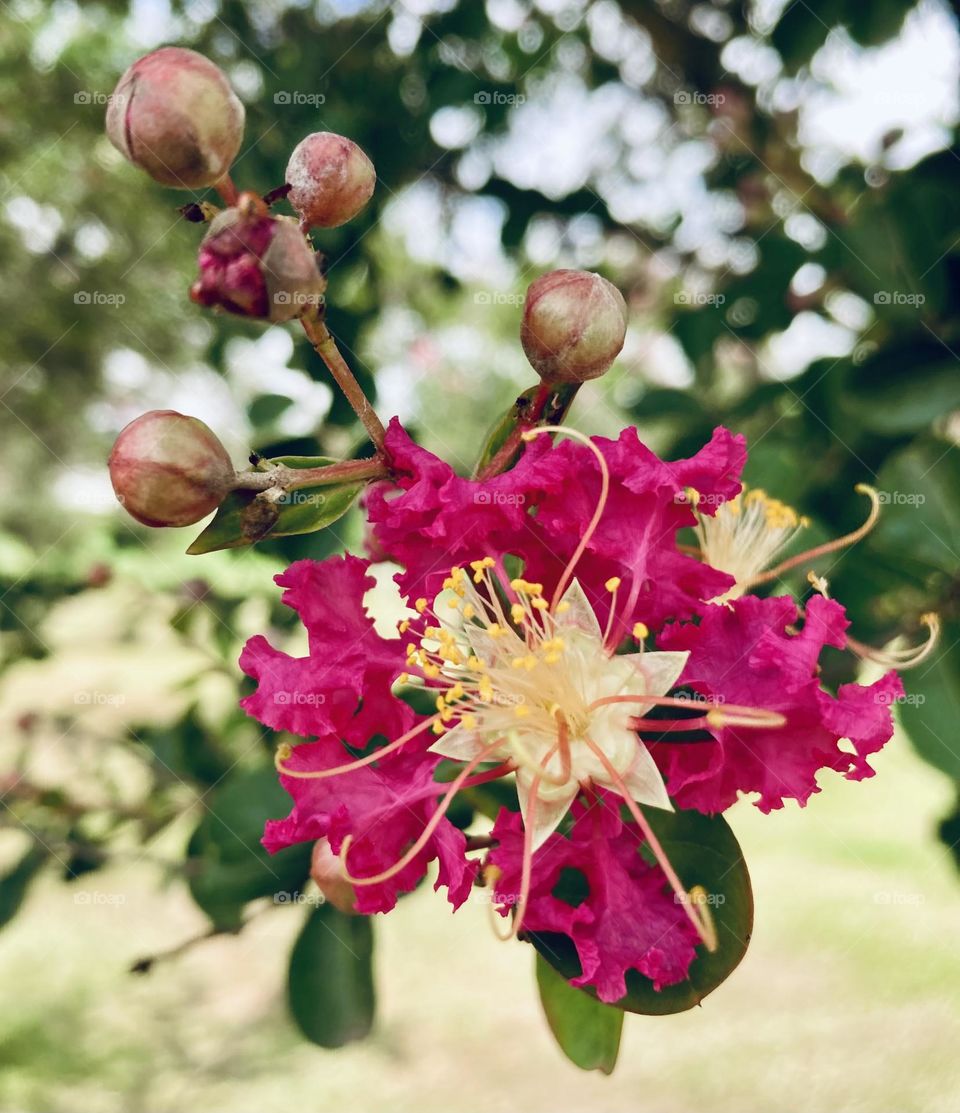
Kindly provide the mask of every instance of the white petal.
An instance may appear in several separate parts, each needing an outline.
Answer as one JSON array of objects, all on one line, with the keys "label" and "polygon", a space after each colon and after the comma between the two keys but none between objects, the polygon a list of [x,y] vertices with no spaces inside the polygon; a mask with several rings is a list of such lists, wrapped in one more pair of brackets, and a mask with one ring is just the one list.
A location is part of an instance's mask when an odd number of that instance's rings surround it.
[{"label": "white petal", "polygon": [[[535,852],[557,828],[571,806],[579,790],[579,785],[573,782],[569,795],[555,799],[545,799],[538,797],[534,822],[532,847]],[[517,789],[521,812],[525,822],[529,814],[530,800],[529,786],[523,777],[517,777]]]},{"label": "white petal", "polygon": [[559,628],[569,629],[576,628],[593,637],[601,639],[602,633],[598,619],[583,589],[578,580],[574,579],[567,588],[560,601],[570,606],[561,613],[556,615],[556,623]]},{"label": "white petal", "polygon": [[689,655],[689,651],[645,651],[641,653],[624,655],[613,660],[627,661],[644,676],[646,683],[643,693],[653,695],[664,695],[674,686],[685,668]]},{"label": "white petal", "polygon": [[633,800],[639,803],[650,805],[670,811],[674,810],[666,789],[663,777],[646,747],[640,742],[634,764],[623,780]]},{"label": "white petal", "polygon": [[481,735],[472,731],[468,731],[459,725],[441,735],[430,747],[428,751],[458,761],[468,761],[478,756],[485,744]]}]

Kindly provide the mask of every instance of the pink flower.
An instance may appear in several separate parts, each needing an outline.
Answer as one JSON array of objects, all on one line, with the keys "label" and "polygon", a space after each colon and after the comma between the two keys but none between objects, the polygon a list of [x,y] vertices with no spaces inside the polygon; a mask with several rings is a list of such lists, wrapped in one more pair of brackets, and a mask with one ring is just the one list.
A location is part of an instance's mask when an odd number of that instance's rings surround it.
[{"label": "pink flower", "polygon": [[[446,786],[434,782],[433,773],[440,760],[428,754],[385,757],[375,768],[369,765],[351,771],[348,776],[327,778],[282,776],[281,781],[293,798],[295,806],[287,818],[268,822],[262,843],[272,853],[296,843],[325,838],[336,855],[349,845],[351,869],[368,878],[389,869],[424,831],[437,809],[437,800]],[[413,890],[425,875],[429,861],[439,860],[439,874],[435,889],[445,886],[454,909],[466,901],[479,866],[465,857],[466,837],[443,817],[423,847],[404,867],[382,882],[355,887],[356,910],[363,914],[391,911],[399,894]],[[294,773],[327,771],[345,763],[343,749],[334,735],[313,743],[295,747],[286,767]]]},{"label": "pink flower", "polygon": [[[569,838],[554,833],[533,857],[534,879],[527,904],[523,927],[530,933],[558,933],[568,936],[577,948],[582,972],[571,984],[594,987],[601,1001],[616,1002],[626,994],[625,973],[632,968],[652,980],[656,989],[684,980],[695,956],[698,937],[659,867],[648,864],[640,854],[643,837],[635,826],[622,823],[616,798],[602,792],[574,807],[575,820]],[[494,884],[494,899],[505,916],[517,902],[521,884],[523,849],[523,825],[520,815],[502,809],[492,833],[499,843],[488,858],[500,873]],[[553,893],[562,876],[575,869],[586,882],[583,901],[575,906]]]},{"label": "pink flower", "polygon": [[349,555],[320,562],[298,561],[275,579],[285,590],[282,601],[298,613],[309,633],[309,654],[300,659],[273,648],[264,636],[251,637],[240,658],[240,667],[259,684],[255,692],[241,701],[242,708],[268,727],[308,737],[335,735],[353,746],[365,747],[375,734],[398,735],[411,728],[415,718],[410,706],[390,693],[392,683],[406,666],[402,642],[377,635],[362,599],[376,581],[367,574],[368,562]]},{"label": "pink flower", "polygon": [[[709,706],[746,705],[779,713],[787,720],[782,727],[763,729],[753,724],[747,731],[734,723],[707,728],[708,741],[678,745],[652,743],[651,750],[667,780],[668,790],[678,806],[715,814],[733,805],[740,792],[760,794],[756,805],[765,812],[782,806],[787,797],[804,803],[817,789],[816,774],[828,768],[856,780],[873,774],[865,759],[892,736],[891,704],[904,692],[897,674],[891,671],[872,685],[845,684],[834,697],[823,689],[817,677],[819,654],[825,645],[845,648],[847,620],[839,603],[816,595],[807,602],[801,631],[792,632],[799,610],[789,597],[759,598],[746,595],[730,604],[708,606],[699,624],[668,625],[658,637],[658,647],[690,652],[679,683],[702,695]],[[839,746],[844,737],[853,744],[853,752]]]}]

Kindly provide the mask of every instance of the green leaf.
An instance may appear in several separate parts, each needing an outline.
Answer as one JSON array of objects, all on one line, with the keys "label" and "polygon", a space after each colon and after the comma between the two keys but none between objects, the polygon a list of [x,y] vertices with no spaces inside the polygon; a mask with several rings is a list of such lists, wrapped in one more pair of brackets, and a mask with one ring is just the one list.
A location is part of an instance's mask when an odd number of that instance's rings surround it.
[{"label": "green leaf", "polygon": [[288,1001],[291,1014],[298,1027],[307,1039],[325,1048],[338,1048],[367,1036],[372,1028],[375,1009],[375,993],[372,968],[373,938],[371,917],[344,914],[329,904],[323,904],[310,912],[291,952],[288,976]]},{"label": "green leaf", "polygon": [[907,693],[905,700],[899,705],[902,724],[919,754],[929,763],[955,780],[960,781],[960,741],[957,730],[960,715],[960,623],[944,625],[940,642],[932,657],[904,676],[904,682]]},{"label": "green leaf", "polygon": [[619,1051],[624,1015],[620,1009],[602,1003],[586,992],[573,986],[538,954],[536,960],[536,973],[541,1002],[550,1028],[561,1050],[575,1065],[585,1070],[597,1070],[610,1075],[616,1064]]},{"label": "green leaf", "polygon": [[[218,550],[250,545],[269,535],[275,538],[315,532],[332,524],[348,511],[365,485],[364,481],[334,484],[316,484],[285,492],[281,500],[275,502],[265,494],[242,490],[234,491],[225,498],[212,521],[187,549],[189,555],[199,555]],[[298,469],[328,466],[338,462],[325,457],[286,456],[257,462],[257,470],[265,471],[277,463]]]},{"label": "green leaf", "polygon": [[960,450],[933,439],[918,439],[904,449],[888,457],[878,475],[876,486],[883,502],[880,519],[869,541],[870,550],[888,554],[906,569],[916,568],[921,575],[937,568],[951,578],[956,575],[957,555],[960,551]]},{"label": "green leaf", "polygon": [[260,842],[265,822],[289,811],[289,799],[280,785],[274,767],[237,771],[204,800],[207,810],[188,844],[187,871],[191,895],[215,926],[225,931],[237,931],[243,923],[243,909],[247,902],[272,895],[278,903],[291,903],[309,876],[311,845],[306,843],[291,847],[273,855],[268,854]]},{"label": "green leaf", "polygon": [[21,906],[31,883],[37,875],[49,857],[49,851],[39,841],[35,841],[12,867],[0,877],[0,927],[4,926],[15,917]]},{"label": "green leaf", "polygon": [[[473,475],[479,475],[494,458],[528,414],[541,388],[539,384],[524,391],[507,411],[494,425],[488,434],[483,445]],[[544,409],[543,415],[535,424],[542,425],[562,424],[581,384],[558,384],[553,390]],[[514,464],[519,456],[519,448],[501,470],[506,470]]]},{"label": "green leaf", "polygon": [[[718,947],[712,954],[701,947],[689,970],[688,980],[656,991],[651,981],[633,969],[626,974],[627,995],[613,1005],[619,1009],[646,1015],[664,1015],[689,1010],[720,985],[742,960],[749,944],[753,920],[753,900],[749,877],[740,847],[725,820],[721,816],[709,817],[693,811],[668,812],[653,808],[642,809],[685,887],[700,886],[706,891],[718,939]],[[574,943],[566,935],[551,933],[530,934],[532,943],[547,962],[568,980],[582,973]]]},{"label": "green leaf", "polygon": [[890,436],[924,430],[935,420],[960,405],[960,377],[957,373],[955,358],[941,344],[915,336],[882,349],[851,372],[842,401],[845,411],[864,428]]}]

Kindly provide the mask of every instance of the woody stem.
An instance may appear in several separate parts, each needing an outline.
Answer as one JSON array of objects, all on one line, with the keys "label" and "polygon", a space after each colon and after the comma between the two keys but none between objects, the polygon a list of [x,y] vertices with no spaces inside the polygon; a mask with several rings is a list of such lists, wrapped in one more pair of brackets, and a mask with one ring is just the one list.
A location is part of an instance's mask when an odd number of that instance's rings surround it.
[{"label": "woody stem", "polygon": [[385,435],[385,430],[372,405],[339,351],[335,341],[323,321],[304,317],[300,319],[305,333],[366,430],[378,453],[383,451]]},{"label": "woody stem", "polygon": [[292,490],[308,486],[326,486],[349,482],[371,480],[387,476],[388,469],[382,457],[378,456],[357,460],[343,461],[331,465],[312,468],[291,468],[282,464],[272,466],[266,470],[248,470],[236,473],[233,482],[233,489],[261,491],[273,488]]}]

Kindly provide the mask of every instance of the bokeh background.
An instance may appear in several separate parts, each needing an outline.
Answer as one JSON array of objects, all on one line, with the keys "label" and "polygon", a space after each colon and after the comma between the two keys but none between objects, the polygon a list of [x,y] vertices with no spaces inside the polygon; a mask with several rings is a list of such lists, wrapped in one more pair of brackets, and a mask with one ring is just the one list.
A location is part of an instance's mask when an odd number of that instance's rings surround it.
[{"label": "bokeh background", "polygon": [[[661,0],[394,0],[83,3],[4,0],[0,19],[0,921],[0,1109],[92,1113],[309,1109],[483,1110],[956,1111],[960,993],[957,787],[960,782],[960,262],[957,13],[941,0]],[[722,421],[750,437],[749,479],[809,515],[814,539],[853,528],[864,513],[856,482],[874,483],[886,503],[879,530],[829,567],[832,592],[848,605],[861,641],[916,638],[920,614],[938,609],[945,631],[937,653],[908,677],[898,734],[864,785],[830,784],[807,807],[763,817],[744,802],[729,816],[751,865],[758,908],[755,938],[741,969],[700,1008],[676,1018],[629,1017],[616,1075],[579,1075],[553,1046],[539,1012],[529,947],[496,944],[480,904],[452,916],[425,886],[376,926],[379,1019],[371,1040],[334,1053],[305,1042],[285,1008],[290,947],[313,908],[275,893],[308,889],[304,854],[270,865],[257,846],[263,819],[286,809],[270,765],[275,740],[237,711],[239,647],[254,631],[299,644],[270,579],[289,561],[360,544],[359,516],[317,534],[199,558],[184,556],[192,531],[143,531],[115,507],[103,463],[118,429],[147,408],[172,407],[206,419],[235,455],[361,451],[360,432],[297,331],[209,317],[187,300],[199,230],[176,211],[190,196],[158,188],[121,159],[102,134],[107,96],[130,61],[163,42],[193,46],[224,66],[248,110],[237,183],[263,192],[281,183],[289,151],[308,131],[333,130],[353,137],[372,155],[380,178],[374,202],[358,221],[320,237],[331,268],[330,325],[384,417],[398,412],[426,445],[468,471],[485,428],[532,380],[516,339],[524,288],[537,274],[561,265],[598,269],[624,290],[632,311],[627,347],[611,374],[580,392],[570,423],[588,433],[613,433],[630,421],[659,452],[685,454]],[[850,679],[838,654],[829,679]]]}]

